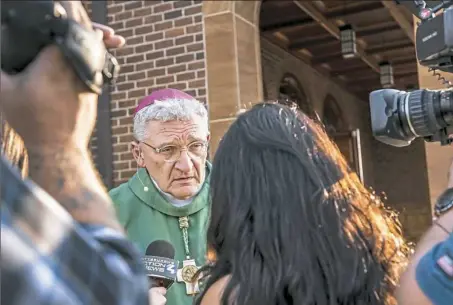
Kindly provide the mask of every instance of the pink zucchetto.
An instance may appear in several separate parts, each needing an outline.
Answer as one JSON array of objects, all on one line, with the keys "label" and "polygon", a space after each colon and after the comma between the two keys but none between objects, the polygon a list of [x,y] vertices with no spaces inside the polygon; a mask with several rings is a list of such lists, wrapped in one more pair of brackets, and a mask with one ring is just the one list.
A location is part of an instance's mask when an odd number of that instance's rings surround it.
[{"label": "pink zucchetto", "polygon": [[153,104],[157,101],[161,101],[162,102],[166,100],[172,99],[191,100],[196,100],[194,97],[179,90],[175,89],[167,88],[169,89],[164,89],[158,90],[153,92],[149,95],[140,100],[140,101],[134,112],[134,115],[138,112],[144,108]]}]

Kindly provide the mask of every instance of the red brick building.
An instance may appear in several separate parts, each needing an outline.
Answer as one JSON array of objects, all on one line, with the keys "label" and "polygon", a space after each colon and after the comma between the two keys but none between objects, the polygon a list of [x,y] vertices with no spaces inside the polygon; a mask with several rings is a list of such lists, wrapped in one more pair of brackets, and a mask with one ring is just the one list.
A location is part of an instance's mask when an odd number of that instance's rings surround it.
[{"label": "red brick building", "polygon": [[[419,68],[416,62],[412,17],[409,12],[389,1],[195,1],[98,1],[91,12],[93,19],[107,18],[108,24],[127,39],[127,46],[114,52],[122,67],[121,74],[110,95],[109,122],[102,122],[102,129],[110,128],[113,161],[102,169],[112,173],[112,180],[107,184],[117,185],[129,179],[137,169],[128,145],[132,139],[132,115],[139,99],[157,89],[169,87],[182,90],[205,102],[209,110],[212,137],[211,154],[214,154],[219,140],[239,111],[261,100],[289,97],[297,100],[304,111],[323,120],[332,136],[368,185],[378,192],[385,192],[389,203],[402,212],[402,219],[406,227],[411,227],[409,237],[418,236],[430,222],[431,208],[425,144],[420,140],[405,148],[393,148],[375,141],[371,135],[368,102],[368,92],[381,87],[379,79],[379,62],[390,61],[394,69],[395,89],[419,88]],[[342,58],[339,28],[347,24],[354,26],[357,38],[357,52],[353,59]],[[99,154],[98,139],[94,136],[92,149],[97,161],[104,160],[106,152]]]}]

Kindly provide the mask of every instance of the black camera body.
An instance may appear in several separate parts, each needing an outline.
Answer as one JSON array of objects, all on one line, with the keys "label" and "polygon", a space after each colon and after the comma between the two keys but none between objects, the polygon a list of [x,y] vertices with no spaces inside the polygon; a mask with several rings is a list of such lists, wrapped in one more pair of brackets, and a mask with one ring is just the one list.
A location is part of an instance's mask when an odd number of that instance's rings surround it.
[{"label": "black camera body", "polygon": [[[451,144],[453,140],[449,136],[453,131],[453,91],[448,81],[443,82],[449,85],[450,89],[444,90],[417,90],[410,92],[388,89],[377,90],[370,93],[370,104],[372,131],[376,139],[386,144],[398,147],[407,146],[416,138],[422,137],[429,142],[439,142],[443,145]],[[421,65],[429,67],[431,71],[439,70],[449,73],[453,73],[453,1],[445,0],[434,9],[426,8],[425,1],[413,1],[411,10],[421,21],[416,32],[416,47],[417,57]],[[401,1],[401,4],[409,5],[411,1]],[[436,16],[434,12],[438,12],[444,8],[444,12]],[[440,76],[434,71],[434,75]]]},{"label": "black camera body", "polygon": [[104,83],[114,81],[119,72],[119,66],[115,58],[108,53],[103,42],[94,31],[84,27],[75,21],[67,18],[66,11],[59,3],[52,0],[40,1],[23,1],[8,0],[2,1],[1,18],[1,69],[8,74],[15,74],[24,70],[35,58],[44,47],[53,44],[58,46],[80,79],[90,91],[101,94]]},{"label": "black camera body", "polygon": [[[417,29],[416,34],[416,45],[417,57],[421,65],[451,73],[453,73],[453,1],[451,7],[447,9],[440,15],[429,19],[429,17],[422,22]],[[427,16],[431,10],[424,8],[421,14],[426,11]]]}]

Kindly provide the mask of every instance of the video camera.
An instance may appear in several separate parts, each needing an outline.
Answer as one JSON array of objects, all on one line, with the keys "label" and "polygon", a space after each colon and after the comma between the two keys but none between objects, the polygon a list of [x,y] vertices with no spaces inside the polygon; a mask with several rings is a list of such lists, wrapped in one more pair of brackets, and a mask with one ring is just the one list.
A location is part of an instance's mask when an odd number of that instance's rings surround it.
[{"label": "video camera", "polygon": [[64,8],[61,4],[52,0],[32,1],[2,0],[1,6],[1,69],[8,74],[15,74],[21,72],[32,62],[42,49],[51,44],[57,45],[80,79],[90,91],[101,94],[104,83],[114,81],[119,74],[119,66],[117,60],[107,51],[103,42],[99,38],[94,31],[85,27],[68,17]]},{"label": "video camera", "polygon": [[453,95],[452,84],[440,76],[435,70],[439,70],[449,73],[453,73],[453,0],[444,0],[433,8],[427,8],[425,1],[400,1],[406,5],[411,4],[410,10],[421,21],[416,32],[416,49],[417,57],[421,65],[428,67],[432,72],[450,88],[446,90],[428,90],[424,89],[408,92],[391,89],[380,89],[370,93],[370,104],[372,131],[376,139],[386,144],[398,147],[408,146],[416,138],[422,137],[428,142],[439,142],[443,145],[447,145],[453,142],[449,135],[453,133]]}]

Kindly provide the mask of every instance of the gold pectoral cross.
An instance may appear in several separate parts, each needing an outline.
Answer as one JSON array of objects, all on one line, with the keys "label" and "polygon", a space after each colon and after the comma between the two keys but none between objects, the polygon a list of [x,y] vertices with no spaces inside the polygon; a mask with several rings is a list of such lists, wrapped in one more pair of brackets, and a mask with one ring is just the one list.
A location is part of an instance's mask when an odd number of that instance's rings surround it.
[{"label": "gold pectoral cross", "polygon": [[199,278],[194,278],[194,276],[198,270],[199,266],[198,268],[194,259],[183,260],[183,267],[177,271],[177,281],[180,282],[184,282],[186,285],[186,292],[188,295],[192,295],[196,294],[200,292],[199,285]]}]

